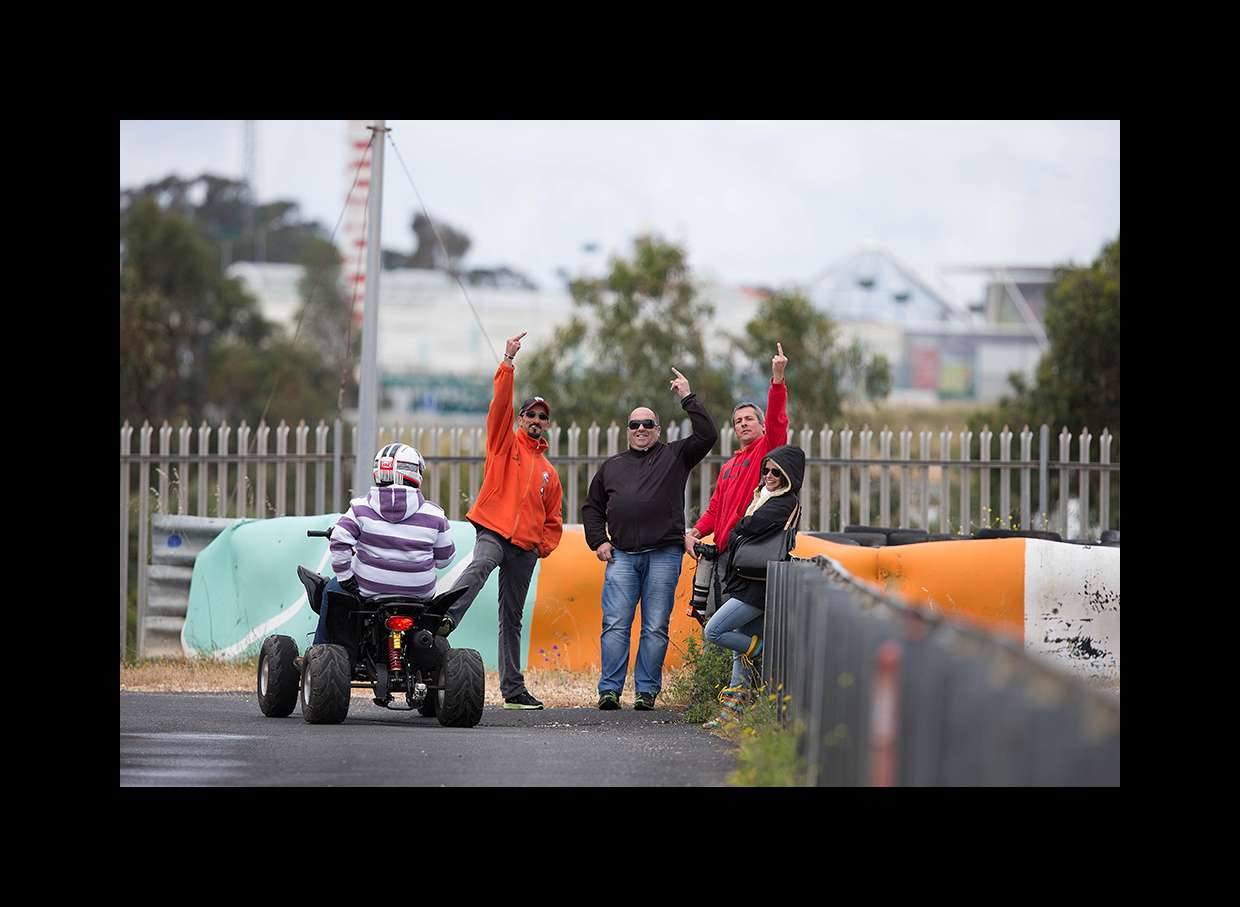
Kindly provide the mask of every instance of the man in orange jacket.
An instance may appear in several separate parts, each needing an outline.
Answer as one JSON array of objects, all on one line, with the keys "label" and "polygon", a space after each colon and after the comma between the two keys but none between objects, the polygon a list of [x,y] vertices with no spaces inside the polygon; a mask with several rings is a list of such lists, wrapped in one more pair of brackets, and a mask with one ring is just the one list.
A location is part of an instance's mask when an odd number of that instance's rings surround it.
[{"label": "man in orange jacket", "polygon": [[477,533],[472,559],[453,588],[468,587],[469,591],[450,607],[438,631],[444,636],[456,627],[493,570],[499,567],[499,676],[505,709],[542,709],[544,704],[528,693],[520,667],[520,641],[525,600],[537,560],[548,556],[559,544],[562,533],[562,490],[557,472],[543,454],[549,446],[544,436],[550,420],[550,406],[542,396],[531,397],[523,402],[513,430],[514,358],[527,331],[507,340],[505,356],[494,375],[494,391],[487,418],[487,448],[484,479],[475,503],[467,514]]}]

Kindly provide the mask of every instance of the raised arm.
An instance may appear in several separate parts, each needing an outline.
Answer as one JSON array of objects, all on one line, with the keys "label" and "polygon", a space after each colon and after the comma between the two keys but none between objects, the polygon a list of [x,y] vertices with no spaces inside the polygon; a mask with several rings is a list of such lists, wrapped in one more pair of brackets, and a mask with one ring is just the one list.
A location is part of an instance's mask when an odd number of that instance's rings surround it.
[{"label": "raised arm", "polygon": [[529,332],[524,332],[507,340],[505,356],[497,368],[493,381],[493,396],[489,407],[487,419],[487,454],[498,454],[510,449],[514,439],[513,426],[515,415],[513,400],[515,357],[521,346],[520,340]]},{"label": "raised arm", "polygon": [[770,450],[788,443],[787,388],[784,379],[784,371],[788,361],[783,354],[782,345],[777,342],[777,354],[772,360],[772,380],[768,390],[765,443],[765,449]]},{"label": "raised arm", "polygon": [[687,379],[677,369],[671,368],[676,377],[671,383],[671,388],[677,395],[681,405],[689,416],[692,430],[689,436],[668,446],[679,447],[678,454],[687,467],[691,468],[701,461],[710,451],[718,439],[718,431],[708,412],[692,392]]}]

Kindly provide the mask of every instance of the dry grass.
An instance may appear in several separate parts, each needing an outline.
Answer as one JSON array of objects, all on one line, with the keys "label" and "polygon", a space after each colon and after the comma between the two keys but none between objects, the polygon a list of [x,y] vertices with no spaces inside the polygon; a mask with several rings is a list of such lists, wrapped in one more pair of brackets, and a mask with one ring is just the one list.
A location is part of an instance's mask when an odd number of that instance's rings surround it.
[{"label": "dry grass", "polygon": [[[120,671],[120,690],[134,692],[254,692],[256,683],[256,660],[237,662],[220,662],[204,659],[150,659],[134,664],[122,664]],[[578,707],[593,707],[597,701],[597,673],[527,668],[524,675],[529,691],[551,708]],[[487,671],[485,704],[494,706],[503,705],[499,687],[498,671]],[[623,698],[627,706],[631,704],[634,692],[632,675],[626,685]],[[670,688],[676,672],[664,671],[664,688]],[[684,706],[662,696],[659,704],[666,707]],[[369,690],[354,689],[354,697],[369,698]]]}]

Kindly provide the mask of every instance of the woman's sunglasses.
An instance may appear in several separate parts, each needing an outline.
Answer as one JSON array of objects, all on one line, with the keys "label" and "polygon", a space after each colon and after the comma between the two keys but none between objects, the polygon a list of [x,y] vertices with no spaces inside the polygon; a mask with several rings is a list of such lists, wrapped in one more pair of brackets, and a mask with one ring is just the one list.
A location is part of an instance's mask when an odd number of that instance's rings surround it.
[{"label": "woman's sunglasses", "polygon": [[644,419],[640,420],[630,420],[627,427],[631,430],[636,430],[641,427],[648,429],[653,429],[658,424],[652,419]]},{"label": "woman's sunglasses", "polygon": [[769,474],[779,478],[783,478],[783,473],[778,469],[774,467],[766,467],[762,469],[762,475],[765,476]]}]

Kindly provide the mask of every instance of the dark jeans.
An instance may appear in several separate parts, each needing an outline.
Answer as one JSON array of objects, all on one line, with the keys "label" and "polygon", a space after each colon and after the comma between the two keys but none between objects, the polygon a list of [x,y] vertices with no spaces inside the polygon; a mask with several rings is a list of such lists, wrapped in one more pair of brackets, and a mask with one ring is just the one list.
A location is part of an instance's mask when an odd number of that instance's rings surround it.
[{"label": "dark jeans", "polygon": [[498,654],[501,695],[507,699],[526,691],[521,666],[521,632],[525,601],[538,556],[536,551],[519,548],[493,531],[475,526],[477,534],[471,561],[452,588],[466,587],[470,590],[449,608],[447,615],[459,627],[466,612],[494,569],[499,568]]},{"label": "dark jeans", "polygon": [[313,644],[324,644],[330,642],[327,635],[328,592],[334,592],[348,594],[340,584],[338,580],[333,576],[328,582],[323,590],[318,622],[315,633]]}]

